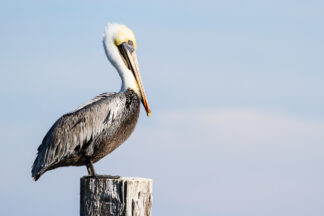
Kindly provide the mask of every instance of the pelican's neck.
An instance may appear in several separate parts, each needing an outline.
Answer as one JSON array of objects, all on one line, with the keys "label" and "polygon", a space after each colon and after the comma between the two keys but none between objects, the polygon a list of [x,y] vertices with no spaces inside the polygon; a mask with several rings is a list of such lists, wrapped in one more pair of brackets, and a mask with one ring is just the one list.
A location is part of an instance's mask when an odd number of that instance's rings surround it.
[{"label": "pelican's neck", "polygon": [[104,36],[103,43],[105,50],[107,56],[112,65],[115,67],[121,77],[122,83],[121,87],[120,92],[124,92],[128,89],[132,89],[133,90],[140,96],[139,89],[137,82],[133,73],[126,66],[119,52],[117,47],[112,39],[113,37],[108,34]]}]

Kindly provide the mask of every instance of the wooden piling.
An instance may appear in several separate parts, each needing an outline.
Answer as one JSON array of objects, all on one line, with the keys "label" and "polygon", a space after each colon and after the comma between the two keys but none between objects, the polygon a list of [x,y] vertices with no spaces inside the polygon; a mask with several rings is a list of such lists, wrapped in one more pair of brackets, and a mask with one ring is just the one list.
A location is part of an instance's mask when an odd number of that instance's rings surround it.
[{"label": "wooden piling", "polygon": [[96,178],[85,176],[80,179],[80,216],[151,216],[152,200],[152,180],[143,178],[125,178],[127,177],[112,178],[109,176],[100,176]]}]

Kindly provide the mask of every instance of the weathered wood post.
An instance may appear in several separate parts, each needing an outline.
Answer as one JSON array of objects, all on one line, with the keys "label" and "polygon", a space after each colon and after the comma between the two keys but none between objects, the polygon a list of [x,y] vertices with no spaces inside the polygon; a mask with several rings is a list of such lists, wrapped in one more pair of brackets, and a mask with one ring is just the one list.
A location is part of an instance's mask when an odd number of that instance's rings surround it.
[{"label": "weathered wood post", "polygon": [[96,178],[87,176],[85,176],[80,179],[80,216],[151,216],[152,198],[152,180],[143,178],[128,178],[122,177],[116,178],[112,178],[108,176],[100,176]]}]

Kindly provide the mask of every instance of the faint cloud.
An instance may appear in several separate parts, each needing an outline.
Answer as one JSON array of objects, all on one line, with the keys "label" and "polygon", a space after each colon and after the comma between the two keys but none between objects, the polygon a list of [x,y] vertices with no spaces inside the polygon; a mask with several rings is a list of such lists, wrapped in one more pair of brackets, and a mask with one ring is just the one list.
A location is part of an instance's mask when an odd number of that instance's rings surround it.
[{"label": "faint cloud", "polygon": [[[190,206],[194,212],[231,215],[305,215],[311,211],[313,215],[319,215],[324,211],[319,201],[323,199],[324,189],[321,182],[324,180],[324,176],[321,171],[324,167],[324,160],[322,156],[324,152],[324,134],[324,121],[306,119],[283,113],[266,110],[238,109],[199,109],[186,111],[180,110],[165,112],[154,119],[156,127],[140,128],[136,133],[135,138],[137,143],[146,143],[146,150],[145,155],[151,155],[152,167],[158,174],[159,183],[163,182],[167,185],[160,185],[159,195],[165,199],[180,205]],[[170,197],[165,191],[177,191],[181,196]],[[170,182],[175,179],[181,179],[181,185]],[[184,197],[199,197],[199,199],[184,199]],[[208,206],[207,209],[202,210],[200,206]],[[312,197],[311,201],[306,197]]]}]

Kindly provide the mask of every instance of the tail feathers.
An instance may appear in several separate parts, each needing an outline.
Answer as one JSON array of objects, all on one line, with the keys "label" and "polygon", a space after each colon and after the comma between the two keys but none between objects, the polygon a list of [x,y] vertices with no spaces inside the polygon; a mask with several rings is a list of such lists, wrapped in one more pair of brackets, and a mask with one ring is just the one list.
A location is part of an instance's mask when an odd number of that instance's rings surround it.
[{"label": "tail feathers", "polygon": [[33,177],[34,181],[37,181],[39,179],[40,175],[38,174],[34,176]]},{"label": "tail feathers", "polygon": [[39,161],[39,157],[38,155],[34,162],[32,167],[32,171],[31,171],[33,179],[35,180],[33,181],[37,181],[40,177],[46,170],[42,165],[41,167]]},{"label": "tail feathers", "polygon": [[32,172],[32,176],[35,182],[36,181],[40,178],[40,176],[47,170],[43,168],[39,169],[35,168],[37,167],[33,167]]}]

